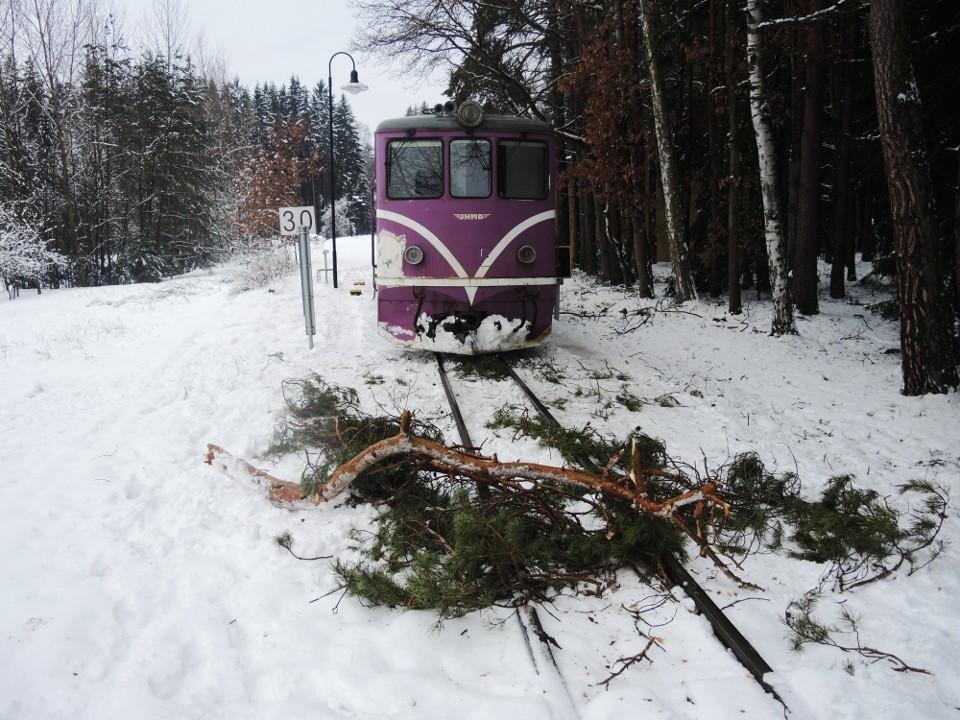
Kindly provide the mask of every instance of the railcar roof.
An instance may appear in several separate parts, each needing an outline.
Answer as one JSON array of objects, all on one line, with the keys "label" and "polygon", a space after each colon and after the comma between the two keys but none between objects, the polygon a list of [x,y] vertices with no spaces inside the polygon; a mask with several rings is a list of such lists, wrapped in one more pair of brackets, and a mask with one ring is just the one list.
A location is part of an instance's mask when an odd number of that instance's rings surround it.
[{"label": "railcar roof", "polygon": [[[458,131],[469,130],[459,124],[455,116],[451,115],[418,115],[384,120],[376,127],[376,133],[414,130],[439,131],[449,130]],[[519,117],[498,115],[486,115],[481,125],[472,129],[477,131],[492,130],[497,131],[553,133],[552,125],[542,121]]]}]

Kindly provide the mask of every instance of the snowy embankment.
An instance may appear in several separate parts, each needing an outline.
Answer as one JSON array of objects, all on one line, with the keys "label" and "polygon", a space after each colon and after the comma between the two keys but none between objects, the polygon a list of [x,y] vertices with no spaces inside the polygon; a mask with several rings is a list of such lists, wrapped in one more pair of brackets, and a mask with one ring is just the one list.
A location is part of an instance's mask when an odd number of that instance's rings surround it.
[{"label": "snowy embankment", "polygon": [[[202,463],[206,442],[214,442],[294,480],[300,463],[288,457],[275,467],[261,457],[283,410],[280,382],[312,373],[358,389],[367,410],[414,408],[452,431],[430,356],[401,352],[377,337],[369,282],[367,238],[341,242],[342,290],[317,285],[317,349],[307,351],[295,271],[264,289],[239,292],[235,265],[152,285],[57,291],[0,303],[0,571],[0,718],[515,718],[656,716],[682,718],[782,717],[782,712],[723,651],[685,599],[654,612],[663,648],[613,681],[608,691],[597,685],[615,659],[638,652],[643,645],[621,605],[644,604],[656,591],[623,572],[621,586],[606,598],[562,598],[543,622],[564,648],[556,653],[573,705],[533,670],[517,627],[503,609],[479,613],[435,628],[431,613],[363,607],[352,598],[320,597],[336,587],[328,561],[297,562],[273,541],[289,531],[300,555],[351,554],[349,531],[370,522],[370,508],[324,507],[299,513],[276,509],[246,477],[227,475]],[[587,423],[622,436],[636,427],[665,441],[671,454],[693,463],[717,466],[739,451],[752,450],[780,470],[797,469],[812,496],[829,476],[846,472],[886,495],[913,477],[946,485],[960,504],[960,397],[900,397],[896,327],[850,302],[823,301],[823,314],[800,324],[801,337],[769,338],[769,306],[751,303],[737,319],[709,300],[686,304],[683,313],[655,313],[641,329],[620,336],[640,301],[579,279],[564,290],[564,309],[599,316],[599,320],[563,315],[551,344],[534,355],[564,373],[565,387],[526,376],[546,400],[567,400],[557,417],[568,425]],[[960,622],[960,523],[950,517],[943,535],[951,544],[937,561],[909,577],[905,573],[842,596],[827,593],[820,605],[823,620],[834,621],[841,601],[861,619],[861,640],[935,674],[903,674],[827,647],[791,653],[781,619],[787,603],[817,583],[822,567],[766,555],[750,559],[741,572],[767,592],[740,593],[701,559],[690,563],[708,589],[727,612],[777,671],[772,680],[800,717],[841,718],[957,717],[960,655],[953,637]],[[465,386],[462,396],[475,438],[487,437],[484,421],[506,398]],[[551,459],[542,451],[506,437],[487,444],[503,458]],[[678,407],[649,403],[632,413],[613,400],[625,385],[641,401],[672,394]],[[629,379],[592,378],[607,362]],[[345,288],[361,277],[368,280],[363,296],[350,297]],[[854,288],[856,301],[872,302],[869,291]]]}]

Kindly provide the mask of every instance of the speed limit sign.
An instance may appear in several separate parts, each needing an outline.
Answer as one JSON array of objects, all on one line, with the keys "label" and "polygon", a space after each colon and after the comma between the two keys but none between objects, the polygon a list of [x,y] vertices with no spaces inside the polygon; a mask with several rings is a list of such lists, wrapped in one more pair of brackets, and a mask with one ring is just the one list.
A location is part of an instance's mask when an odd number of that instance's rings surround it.
[{"label": "speed limit sign", "polygon": [[306,228],[308,232],[314,232],[316,229],[316,223],[314,209],[312,206],[301,206],[299,207],[285,207],[279,208],[280,226],[280,233],[283,235],[298,235],[302,227]]}]

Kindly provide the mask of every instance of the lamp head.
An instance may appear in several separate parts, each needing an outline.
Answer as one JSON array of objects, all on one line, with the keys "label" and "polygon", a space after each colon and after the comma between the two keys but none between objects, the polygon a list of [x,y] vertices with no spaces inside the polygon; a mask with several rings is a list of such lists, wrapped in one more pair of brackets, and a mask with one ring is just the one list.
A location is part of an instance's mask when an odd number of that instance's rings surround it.
[{"label": "lamp head", "polygon": [[341,89],[351,94],[358,94],[369,89],[368,86],[359,82],[357,69],[352,69],[350,75],[350,82],[342,87]]}]

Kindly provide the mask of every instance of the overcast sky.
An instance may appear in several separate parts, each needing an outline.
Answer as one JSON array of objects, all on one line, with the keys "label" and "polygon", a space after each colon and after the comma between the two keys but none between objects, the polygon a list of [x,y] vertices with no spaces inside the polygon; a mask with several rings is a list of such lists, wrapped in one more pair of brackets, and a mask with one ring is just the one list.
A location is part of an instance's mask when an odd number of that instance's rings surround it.
[{"label": "overcast sky", "polygon": [[[356,22],[346,0],[270,0],[266,2],[246,2],[234,0],[184,0],[192,35],[202,34],[206,50],[223,55],[230,77],[236,76],[251,89],[257,83],[271,82],[284,85],[293,73],[308,87],[322,79],[326,83],[328,60],[335,51],[349,50],[356,27]],[[446,100],[441,94],[446,84],[442,75],[427,79],[407,73],[400,67],[391,67],[376,57],[354,53],[361,82],[371,87],[368,91],[349,98],[358,120],[373,130],[381,120],[402,115],[408,106],[425,101],[430,105]],[[135,40],[148,21],[155,0],[116,0],[120,6],[127,37]],[[335,90],[349,81],[350,58],[338,57],[332,65]]]}]

